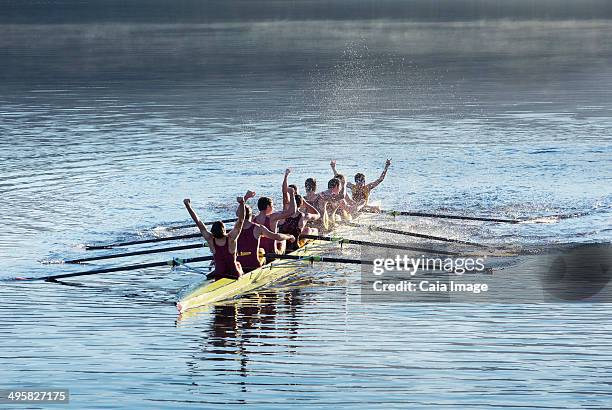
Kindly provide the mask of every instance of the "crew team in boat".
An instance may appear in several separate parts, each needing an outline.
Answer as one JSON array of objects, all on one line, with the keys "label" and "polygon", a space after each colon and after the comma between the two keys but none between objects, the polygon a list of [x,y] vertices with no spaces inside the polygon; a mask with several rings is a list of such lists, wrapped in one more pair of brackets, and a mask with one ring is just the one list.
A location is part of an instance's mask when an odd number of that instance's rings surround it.
[{"label": "crew team in boat", "polygon": [[[266,255],[282,254],[296,250],[305,245],[304,235],[315,235],[331,231],[337,220],[350,220],[361,211],[378,212],[378,208],[368,204],[370,193],[384,180],[391,162],[387,159],[383,172],[377,180],[366,184],[364,175],[360,173],[355,175],[355,183],[348,183],[345,177],[336,171],[336,161],[331,161],[331,168],[335,176],[328,181],[328,189],[317,194],[317,180],[309,177],[305,182],[305,196],[301,196],[296,185],[289,184],[287,180],[292,170],[286,169],[282,185],[283,209],[275,212],[272,198],[261,196],[257,204],[260,213],[254,217],[247,201],[256,195],[254,191],[249,191],[242,197],[238,197],[237,222],[228,233],[222,221],[213,223],[209,232],[192,207],[190,199],[185,199],[184,203],[188,212],[208,244],[214,259],[214,279],[226,278],[235,279],[262,266],[271,259],[266,260]],[[352,191],[352,198],[348,195],[347,188]]]}]

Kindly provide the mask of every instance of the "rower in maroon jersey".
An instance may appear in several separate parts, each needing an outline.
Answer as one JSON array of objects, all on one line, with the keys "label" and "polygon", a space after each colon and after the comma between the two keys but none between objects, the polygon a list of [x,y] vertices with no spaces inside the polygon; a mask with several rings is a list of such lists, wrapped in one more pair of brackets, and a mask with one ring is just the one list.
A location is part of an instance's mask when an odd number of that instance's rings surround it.
[{"label": "rower in maroon jersey", "polygon": [[296,212],[284,219],[284,220],[279,226],[279,232],[291,235],[297,239],[297,240],[287,243],[287,251],[294,251],[303,246],[306,241],[298,239],[303,235],[318,235],[318,229],[315,227],[307,226],[308,222],[313,222],[320,219],[320,215],[317,209],[304,200],[302,196],[295,194],[295,190],[290,185],[289,189],[290,201],[294,201],[296,205]]},{"label": "rower in maroon jersey", "polygon": [[259,247],[261,240],[266,239],[273,241],[286,241],[292,243],[297,239],[292,235],[272,232],[266,227],[260,224],[251,221],[252,212],[249,206],[245,206],[245,220],[242,232],[238,239],[238,255],[237,260],[242,266],[244,273],[247,273],[260,267],[267,261],[263,254],[268,251]]},{"label": "rower in maroon jersey", "polygon": [[282,187],[283,210],[287,210],[290,205],[290,198],[289,189],[292,188],[295,194],[299,194],[298,187],[294,184],[288,184],[288,177],[291,172],[291,168],[287,168],[285,171]]},{"label": "rower in maroon jersey", "polygon": [[238,218],[232,230],[228,234],[223,222],[217,221],[212,224],[210,233],[192,208],[190,199],[184,199],[184,203],[191,217],[196,224],[205,240],[207,241],[209,248],[213,254],[215,266],[214,276],[216,280],[223,278],[238,279],[243,273],[243,268],[237,260],[237,242],[243,228],[245,217],[246,201],[255,196],[255,192],[248,190],[245,196],[236,198],[239,204],[237,212]]}]

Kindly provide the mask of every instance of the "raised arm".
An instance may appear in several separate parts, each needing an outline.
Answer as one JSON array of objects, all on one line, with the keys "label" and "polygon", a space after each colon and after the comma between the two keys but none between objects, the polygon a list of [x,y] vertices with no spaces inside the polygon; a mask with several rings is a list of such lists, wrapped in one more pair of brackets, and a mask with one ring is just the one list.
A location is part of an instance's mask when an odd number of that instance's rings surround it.
[{"label": "raised arm", "polygon": [[367,185],[370,190],[375,188],[383,181],[386,176],[388,169],[389,168],[391,164],[391,160],[387,159],[385,166],[383,171],[378,179],[368,184]]},{"label": "raised arm", "polygon": [[243,197],[237,197],[237,202],[239,203],[238,210],[238,218],[232,230],[228,234],[229,237],[235,241],[239,236],[242,230],[244,224],[246,203],[249,199],[255,196],[257,194],[254,192],[249,190]]},{"label": "raised arm", "polygon": [[284,177],[282,185],[283,208],[284,211],[289,205],[290,199],[290,198],[288,190],[288,177],[291,171],[288,167],[285,171]]},{"label": "raised arm", "polygon": [[297,205],[295,199],[295,192],[293,188],[288,188],[288,193],[289,197],[288,206],[284,207],[283,211],[276,212],[270,215],[270,221],[276,220],[280,220],[285,219],[297,212]]},{"label": "raised arm", "polygon": [[205,240],[208,241],[212,240],[212,236],[198,216],[192,207],[190,199],[186,198],[183,202],[186,208],[192,219],[196,224]]},{"label": "raised arm", "polygon": [[338,174],[336,167],[336,160],[331,160],[330,164],[332,171],[334,175],[334,176]]},{"label": "raised arm", "polygon": [[[344,186],[341,190],[341,193],[346,193],[346,188],[347,188],[351,189],[354,184],[349,181],[345,179],[345,188]],[[331,168],[334,174],[334,176],[339,174],[336,167],[336,160],[332,160],[330,163]]]}]

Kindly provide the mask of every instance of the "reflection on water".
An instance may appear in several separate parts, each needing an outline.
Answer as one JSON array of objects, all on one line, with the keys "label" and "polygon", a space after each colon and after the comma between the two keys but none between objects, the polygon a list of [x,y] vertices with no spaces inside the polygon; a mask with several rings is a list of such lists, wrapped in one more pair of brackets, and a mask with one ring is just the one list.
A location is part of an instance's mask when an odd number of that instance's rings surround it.
[{"label": "reflection on water", "polygon": [[[212,319],[208,331],[202,335],[203,339],[202,353],[214,360],[216,356],[225,356],[230,355],[230,362],[239,357],[240,366],[238,370],[241,376],[245,377],[249,376],[249,357],[252,346],[256,345],[260,346],[265,345],[279,347],[285,355],[296,354],[295,347],[288,343],[298,337],[299,329],[298,315],[300,306],[300,289],[294,289],[285,293],[278,293],[274,291],[267,293],[256,293],[246,297],[238,303],[223,304],[209,308],[203,308],[196,312],[188,312],[189,318],[182,317],[179,326],[188,327],[209,315]],[[201,362],[201,358],[195,357],[193,362],[187,363],[193,374],[197,376],[199,367],[206,364]],[[277,315],[282,315],[283,320],[280,324]],[[278,328],[279,323],[282,328],[280,332]]]},{"label": "reflection on water", "polygon": [[[585,318],[583,307],[563,305],[472,305],[388,304],[365,305],[358,302],[358,291],[350,290],[309,290],[284,294],[272,291],[263,293],[237,304],[221,306],[181,324],[180,328],[198,341],[186,363],[192,387],[190,393],[192,400],[199,403],[216,403],[212,392],[224,390],[223,403],[244,403],[264,407],[272,403],[290,404],[296,401],[315,406],[344,406],[358,405],[379,408],[418,402],[430,406],[461,400],[475,406],[483,404],[482,395],[486,395],[486,406],[505,405],[523,406],[545,391],[550,395],[548,400],[560,408],[572,408],[587,403],[597,406],[605,403],[603,383],[607,377],[601,365],[595,368],[587,363],[609,360],[610,338],[596,317],[607,310],[602,306],[589,306],[590,316]],[[517,393],[507,396],[504,389],[511,389]],[[586,333],[594,339],[590,342],[583,338]]]}]

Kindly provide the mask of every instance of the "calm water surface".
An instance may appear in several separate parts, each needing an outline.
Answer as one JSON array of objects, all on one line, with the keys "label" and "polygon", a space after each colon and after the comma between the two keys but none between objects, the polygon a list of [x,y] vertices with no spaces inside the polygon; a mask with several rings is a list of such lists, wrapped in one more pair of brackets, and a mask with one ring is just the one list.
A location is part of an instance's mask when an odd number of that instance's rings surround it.
[{"label": "calm water surface", "polygon": [[[349,176],[361,170],[374,180],[387,157],[394,160],[388,177],[372,197],[388,208],[514,217],[551,216],[550,223],[513,226],[411,219],[380,219],[378,223],[481,242],[543,246],[579,242],[609,242],[611,237],[612,69],[611,22],[605,21],[414,23],[377,21],[178,24],[0,25],[0,50],[6,63],[0,69],[0,239],[1,279],[78,271],[87,268],[39,263],[86,255],[82,245],[166,234],[160,226],[187,218],[181,200],[189,196],[204,219],[232,216],[235,196],[249,189],[277,198],[284,168],[293,167],[292,181],[301,186],[307,176],[328,180],[330,158]],[[280,406],[399,408],[435,407],[598,408],[611,406],[612,327],[609,305],[365,305],[359,300],[359,271],[348,266],[313,266],[279,287],[178,320],[174,302],[179,291],[199,278],[198,274],[164,268],[97,276],[63,285],[6,281],[0,285],[0,387],[70,387],[73,408],[217,408],[230,403],[265,408]],[[205,251],[117,260],[99,266],[161,260]],[[392,241],[399,239],[355,231],[355,237]],[[356,248],[343,254],[358,256]]]}]

